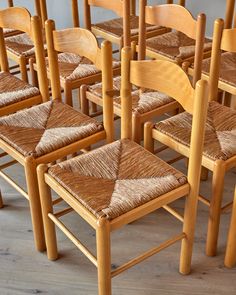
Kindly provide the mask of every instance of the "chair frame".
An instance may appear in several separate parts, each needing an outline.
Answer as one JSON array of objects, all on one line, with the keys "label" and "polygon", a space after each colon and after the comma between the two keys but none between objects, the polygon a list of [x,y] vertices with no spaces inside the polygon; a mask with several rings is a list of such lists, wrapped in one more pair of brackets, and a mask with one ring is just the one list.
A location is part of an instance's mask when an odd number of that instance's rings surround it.
[{"label": "chair frame", "polygon": [[231,268],[236,265],[236,188],[235,186],[234,200],[233,205],[231,218],[228,235],[226,251],[224,263],[226,267]]},{"label": "chair frame", "polygon": [[[138,41],[138,34],[131,36],[130,27],[130,22],[128,21],[130,16],[136,16],[136,5],[135,0],[112,0],[108,1],[88,0],[84,0],[84,8],[85,28],[91,30],[95,35],[107,40],[119,46],[119,52],[121,52],[122,47],[126,46],[130,46],[131,41]],[[107,32],[103,32],[102,30],[95,28],[91,22],[91,7],[94,6],[101,7],[108,10],[111,10],[117,14],[118,16],[123,17],[123,37],[117,37]],[[167,32],[166,28],[160,28],[146,33],[147,38],[148,38]],[[168,1],[166,2],[173,2],[172,0]]]},{"label": "chair frame", "polygon": [[[104,114],[104,130],[98,132],[85,138],[46,154],[36,158],[32,156],[24,156],[3,140],[0,139],[0,148],[4,151],[1,155],[1,157],[7,155],[11,156],[15,160],[0,166],[0,175],[20,193],[27,199],[29,200],[33,230],[36,250],[40,251],[45,251],[45,243],[43,226],[37,176],[36,169],[38,165],[43,163],[45,164],[53,162],[59,159],[62,159],[71,154],[75,154],[78,150],[82,150],[99,141],[106,139],[109,143],[113,138],[114,132],[112,128],[113,117],[110,111],[111,107],[109,105],[110,101],[105,96],[105,101],[107,102],[106,111]],[[69,47],[63,41],[68,39],[69,32],[73,31],[78,34],[81,35],[79,40],[87,38],[90,43],[90,47],[88,49],[81,46],[82,43],[76,42],[83,48],[79,52],[84,51],[84,55],[96,60],[96,65],[101,68],[100,59],[103,51],[106,56],[112,56],[111,48],[109,45],[105,44],[102,50],[98,47],[97,41],[90,31],[84,29],[74,28],[72,29],[62,30],[62,32],[56,31],[57,48]],[[36,39],[36,59],[39,70],[39,83],[43,88],[48,92],[46,70],[43,46],[38,37],[36,38],[42,31],[41,23],[39,17],[35,16],[32,19],[33,32]],[[5,173],[2,170],[16,163],[20,164],[24,167],[26,178],[28,193],[23,190],[20,186]],[[60,88],[57,79],[53,79],[57,68],[53,63],[51,59],[50,66],[54,69],[51,71],[52,91],[53,99],[60,100],[61,96]],[[46,22],[46,33],[47,41],[50,40],[49,35],[53,33],[55,25],[51,19]],[[51,50],[51,45],[48,41],[49,57],[50,60]],[[0,203],[2,207],[3,205],[2,197],[0,195]],[[18,15],[22,9],[22,8],[18,8]],[[59,203],[59,199],[54,202]],[[75,38],[71,41],[75,42]],[[104,71],[104,75],[106,75],[106,71]],[[106,70],[109,71],[110,67]]]},{"label": "chair frame", "polygon": [[[15,54],[9,50],[7,50],[7,54],[8,58],[14,61],[17,65],[11,66],[13,67],[10,68],[15,70],[11,72],[14,74],[16,74],[20,73],[22,78],[25,82],[28,82],[28,78],[27,71],[28,71],[29,59],[33,57],[34,56],[30,56],[26,57],[24,55],[20,55],[20,56]],[[43,25],[47,18],[46,1],[47,0],[34,0],[35,9],[36,15],[40,16],[41,17]],[[19,71],[14,69],[18,68],[19,66]],[[12,5],[13,3],[13,1],[9,1],[11,2]]]},{"label": "chair frame", "polygon": [[[195,60],[202,59],[210,56],[211,51],[204,51],[204,48],[200,47],[204,45],[205,31],[205,24],[206,20],[202,18],[203,14],[199,14],[196,21],[191,14],[184,6],[173,4],[165,5],[167,4],[152,6],[146,6],[146,0],[140,0],[140,7],[141,9],[140,14],[139,31],[138,52],[139,60],[143,59],[147,56],[154,59],[162,59],[169,60],[178,64],[181,65],[182,63],[187,61],[192,63]],[[199,40],[196,44],[195,56],[184,59],[179,58],[173,59],[167,57],[161,54],[155,52],[146,48],[146,40],[145,35],[146,27],[146,23],[154,25],[164,26],[171,29],[174,29],[183,33],[189,37],[195,40]],[[200,74],[200,66],[196,68],[194,66],[195,75],[198,79],[194,81],[196,82],[199,78]],[[168,11],[168,7],[173,7],[170,15]],[[178,15],[178,20],[176,20],[176,15]]]},{"label": "chair frame", "polygon": [[[8,62],[6,49],[3,31],[3,28],[6,27],[17,30],[26,32],[33,37],[33,32],[31,22],[31,17],[27,10],[22,11],[16,7],[11,7],[0,11],[0,63],[2,71],[10,73]],[[22,101],[11,104],[0,108],[0,116],[8,115],[22,109],[38,104],[48,98],[48,94],[41,88],[42,91],[41,94],[31,97]]]},{"label": "chair frame", "polygon": [[[225,161],[223,160],[217,160],[215,161],[203,155],[202,160],[202,167],[213,172],[212,185],[212,193],[210,201],[203,196],[199,196],[199,200],[209,207],[209,213],[206,248],[206,254],[209,256],[215,256],[217,252],[217,245],[219,230],[220,219],[221,213],[227,210],[232,206],[232,201],[222,207],[222,203],[224,184],[224,179],[226,172],[236,166],[236,155]],[[227,29],[223,30],[224,26],[224,21],[221,19],[216,19],[214,27],[213,52],[212,60],[216,59],[220,56],[220,44],[224,44],[221,48],[226,51],[230,48],[236,53],[236,45],[233,41],[232,35],[236,36],[236,29]],[[166,135],[160,131],[156,130],[152,130],[151,126],[146,129],[147,136],[148,138],[148,133],[152,131],[152,135],[155,139],[186,157],[189,158],[190,152],[189,148]],[[218,91],[217,87],[219,74],[219,62],[211,64],[211,76],[209,80],[209,100],[217,100]],[[222,43],[220,43],[219,32],[223,32],[222,37]],[[153,152],[153,146],[149,150]],[[219,50],[214,50],[217,46]]]},{"label": "chair frame", "polygon": [[[194,120],[193,134],[191,144],[191,156],[188,177],[188,183],[180,187],[130,211],[110,221],[105,217],[101,217],[97,218],[78,201],[51,176],[47,172],[48,168],[47,165],[40,165],[37,170],[45,231],[48,258],[55,261],[58,257],[55,230],[56,224],[66,235],[85,255],[98,269],[98,283],[99,295],[111,295],[111,278],[117,275],[158,252],[182,239],[182,246],[180,264],[180,272],[184,274],[189,274],[190,270],[195,221],[198,191],[199,187],[201,154],[203,145],[203,138],[207,107],[207,81],[199,81],[195,91],[192,87],[186,75],[181,68],[174,64],[166,61],[131,61],[131,49],[126,47],[122,49],[122,105],[121,128],[121,138],[131,138],[132,113],[131,106],[131,83],[135,84],[141,87],[153,88],[178,97],[183,106],[192,111],[194,107],[194,118],[198,114],[198,119]],[[111,260],[110,233],[115,230],[152,212],[185,195],[189,195],[186,199],[184,231],[158,246],[151,249],[114,270],[110,270]],[[59,217],[72,211],[73,210],[78,213],[96,232],[97,254],[97,258],[89,251],[59,219]],[[57,193],[70,207],[58,212],[53,212],[53,203],[51,193],[51,189]],[[161,77],[164,69],[170,67],[171,78],[158,80],[156,77]],[[170,89],[169,85],[175,85],[171,81],[176,82],[177,78],[176,89]],[[190,99],[195,94],[194,104]],[[184,94],[182,92],[184,83],[186,83]],[[178,95],[181,89],[182,98]],[[108,87],[106,93],[109,93],[110,87]],[[108,86],[104,83],[104,90]]]},{"label": "chair frame", "polygon": [[[153,118],[164,114],[168,112],[178,111],[180,107],[179,102],[173,101],[169,103],[150,111],[143,114],[139,114],[138,112],[133,112],[132,119],[132,129],[133,127],[132,135],[132,139],[138,143],[140,143],[142,136],[142,128],[144,123]],[[194,25],[189,30],[189,32],[192,36],[195,35],[197,36],[197,48],[195,56],[195,69],[193,83],[194,86],[201,76],[201,68],[203,52],[203,45],[205,32],[206,18],[204,14],[200,14],[198,17],[198,22],[194,21]],[[186,8],[180,6],[172,5],[160,5],[154,7],[158,9],[158,13],[164,11],[166,14],[166,19],[171,19],[171,15],[175,13],[179,10],[181,11]],[[81,100],[84,101],[87,99],[92,102],[101,106],[103,105],[102,98],[90,92],[85,90],[81,94]],[[114,112],[117,116],[121,117],[121,108],[114,106]],[[82,104],[82,110],[85,114],[89,115],[89,109],[87,103],[85,108]],[[132,49],[134,53],[136,44],[132,41]],[[139,53],[139,58],[140,60],[144,59],[141,53]],[[154,18],[156,18],[154,9],[152,16]],[[115,91],[113,95],[117,94]],[[187,12],[184,10],[185,14]]]}]

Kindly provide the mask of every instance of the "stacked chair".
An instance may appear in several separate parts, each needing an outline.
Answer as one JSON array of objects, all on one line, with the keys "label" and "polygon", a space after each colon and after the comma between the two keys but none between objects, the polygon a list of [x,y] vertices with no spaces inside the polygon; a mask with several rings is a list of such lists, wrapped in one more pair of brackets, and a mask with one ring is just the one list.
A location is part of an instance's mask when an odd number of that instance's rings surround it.
[{"label": "stacked chair", "polygon": [[[55,21],[48,19],[46,0],[35,0],[36,15],[32,17],[26,8],[13,6],[13,1],[8,1],[9,8],[0,10],[0,137],[1,159],[8,161],[0,165],[0,176],[4,179],[29,201],[31,219],[36,251],[47,251],[48,260],[58,260],[56,225],[97,268],[99,295],[110,295],[112,291],[112,278],[177,242],[181,241],[180,261],[179,270],[181,274],[190,274],[198,200],[208,205],[209,213],[206,252],[210,257],[216,255],[221,212],[233,206],[225,257],[225,265],[232,268],[236,263],[236,186],[234,202],[222,206],[225,173],[236,167],[236,111],[229,107],[228,97],[236,94],[235,68],[236,64],[236,16],[233,21],[235,0],[226,0],[226,20],[216,19],[214,26],[213,40],[205,39],[206,15],[202,13],[195,19],[185,7],[185,1],[181,0],[176,4],[169,0],[164,4],[148,6],[146,0],[139,0],[139,16],[136,15],[136,0],[83,0],[85,29],[80,27],[78,0],[70,1],[74,28],[56,29]],[[117,267],[112,267],[111,242],[111,233],[161,208],[165,209],[183,223],[182,231],[161,244]],[[76,213],[96,231],[96,256],[86,247],[61,218],[72,212]],[[187,175],[170,165],[174,160],[165,162],[155,154],[169,147],[180,154],[177,159],[188,158]],[[118,18],[92,25],[90,9],[97,6],[115,12]],[[26,180],[26,190],[19,186],[4,170],[16,164],[23,166]],[[213,172],[210,200],[199,194],[201,180],[209,171]],[[10,72],[8,57],[20,65],[21,79]],[[180,214],[172,207],[175,200],[185,199],[184,213]],[[72,92],[75,88],[79,90],[78,102],[81,110],[74,109]],[[115,129],[115,118],[120,117],[121,132],[118,141]],[[121,61],[113,58],[119,50]],[[28,80],[28,64],[31,70],[30,84]],[[221,92],[225,92],[224,106],[221,100]],[[0,209],[5,205],[0,193]],[[155,141],[163,145],[155,150]],[[113,50],[113,44],[119,45],[118,51]]]}]

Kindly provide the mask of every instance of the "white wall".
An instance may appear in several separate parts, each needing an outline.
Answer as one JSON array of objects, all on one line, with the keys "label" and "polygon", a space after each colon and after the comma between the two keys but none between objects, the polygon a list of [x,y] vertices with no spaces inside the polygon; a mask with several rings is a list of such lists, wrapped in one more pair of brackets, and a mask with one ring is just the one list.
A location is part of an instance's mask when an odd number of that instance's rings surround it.
[{"label": "white wall", "polygon": [[[224,17],[225,11],[225,6],[226,0],[186,0],[187,7],[192,13],[195,17],[200,11],[206,13],[207,17],[207,33],[209,37],[212,32],[213,24],[214,20],[219,17]],[[47,0],[48,14],[49,17],[55,20],[58,28],[63,28],[72,26],[72,21],[71,8],[70,6],[71,0]],[[111,12],[105,11],[99,8],[94,8],[92,11],[92,18],[93,22],[98,22],[112,17],[115,15]],[[33,4],[34,0],[14,0],[15,5],[20,6],[26,6],[33,14]],[[79,10],[81,25],[83,25],[83,0],[79,0]],[[152,0],[148,2],[151,4],[165,3],[165,0]],[[7,0],[0,0],[0,8],[6,7]],[[138,0],[135,1],[138,3]]]}]

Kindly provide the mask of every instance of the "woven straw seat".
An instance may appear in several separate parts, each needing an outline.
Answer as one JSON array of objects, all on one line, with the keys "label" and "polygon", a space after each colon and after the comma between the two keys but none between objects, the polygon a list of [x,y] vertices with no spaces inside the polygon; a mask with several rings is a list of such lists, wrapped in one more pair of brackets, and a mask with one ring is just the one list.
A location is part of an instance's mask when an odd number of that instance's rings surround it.
[{"label": "woven straw seat", "polygon": [[[148,112],[173,101],[174,101],[172,98],[162,93],[154,91],[147,90],[143,93],[140,93],[140,92],[137,88],[133,86],[132,99],[132,110],[133,112],[137,112],[141,114]],[[102,83],[98,83],[91,86],[89,86],[89,91],[94,94],[102,98]],[[113,78],[113,86],[114,90],[119,90],[120,92],[121,84],[121,78],[120,76]],[[114,99],[114,104],[116,107],[121,108],[121,97],[119,96],[115,96]]]},{"label": "woven straw seat", "polygon": [[[69,192],[92,213],[97,217],[104,215],[109,219],[113,219],[145,203],[187,183],[187,179],[184,175],[153,155],[137,144],[129,140],[125,139],[104,146],[87,154],[77,157],[54,166],[49,169],[49,173]],[[142,161],[136,161],[141,159]]]},{"label": "woven straw seat", "polygon": [[38,88],[32,86],[23,81],[7,72],[0,72],[0,107],[4,107],[11,104],[15,103],[40,94]]},{"label": "woven straw seat", "polygon": [[[203,154],[214,161],[218,159],[226,160],[236,155],[236,111],[229,108],[221,105],[215,101],[209,103],[205,137]],[[191,128],[192,120],[192,116],[186,112],[177,115],[166,120],[160,122],[155,125],[156,129],[169,136],[175,140],[189,147],[190,143]]]},{"label": "woven straw seat", "polygon": [[[167,33],[151,38],[147,39],[146,46],[147,49],[153,51],[157,53],[165,56],[171,59],[179,58],[184,59],[186,59],[190,57],[193,57],[195,53],[195,40],[192,39],[187,36],[181,32],[175,31],[174,31]],[[211,50],[211,46],[212,44],[210,40],[206,39],[205,40],[204,50],[206,51]]]},{"label": "woven straw seat", "polygon": [[3,32],[4,36],[6,36],[10,34],[11,35],[15,35],[20,33],[20,31],[18,30],[11,29],[7,28],[3,28]]},{"label": "woven straw seat", "polygon": [[26,156],[33,155],[34,157],[38,157],[70,144],[95,133],[103,129],[102,125],[93,119],[75,110],[69,106],[57,101],[51,101],[30,108],[5,117],[0,117],[0,138],[5,141],[23,155]]},{"label": "woven straw seat", "polygon": [[[224,82],[233,86],[236,87],[236,53],[227,52],[223,52],[221,56],[221,60],[219,76],[220,81]],[[203,62],[202,69],[204,73],[209,75],[210,69],[210,65],[211,59],[210,58],[203,60]]]},{"label": "woven straw seat", "polygon": [[[103,32],[108,33],[116,37],[122,37],[123,35],[123,19],[121,18],[117,18],[111,20],[100,23],[99,23],[92,25],[92,27]],[[139,17],[137,16],[131,16],[130,19],[131,36],[137,35],[139,31]],[[146,29],[148,33],[149,32],[157,29],[160,28],[159,26],[147,25]]]},{"label": "woven straw seat", "polygon": [[[86,77],[100,73],[101,73],[101,71],[95,67],[95,65],[88,59],[72,53],[62,53],[58,54],[58,61],[60,76],[61,79],[64,80],[72,81],[81,78]],[[113,68],[116,68],[120,66],[120,62],[118,61],[114,61],[113,64]],[[47,64],[47,68],[49,68],[48,63]]]},{"label": "woven straw seat", "polygon": [[22,33],[24,34],[21,34],[5,38],[5,42],[7,50],[16,55],[19,56],[24,55],[22,56],[28,57],[33,56],[35,53],[34,45],[33,42],[27,33]]}]

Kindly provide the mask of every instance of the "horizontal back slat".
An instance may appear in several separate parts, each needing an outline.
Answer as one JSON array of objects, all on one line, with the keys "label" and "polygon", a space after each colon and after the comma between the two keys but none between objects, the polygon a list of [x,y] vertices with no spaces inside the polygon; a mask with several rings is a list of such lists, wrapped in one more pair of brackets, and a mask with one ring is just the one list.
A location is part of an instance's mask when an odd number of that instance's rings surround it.
[{"label": "horizontal back slat", "polygon": [[165,5],[146,6],[145,11],[146,16],[144,21],[149,24],[162,26],[177,30],[182,32],[192,39],[196,39],[197,21],[193,17],[189,11],[182,6],[174,4],[168,4],[170,5],[163,4]]},{"label": "horizontal back slat", "polygon": [[236,52],[236,28],[232,29],[225,29],[223,32],[221,43],[221,49],[227,51],[232,52]]},{"label": "horizontal back slat", "polygon": [[100,70],[101,68],[101,63],[100,61],[101,51],[98,45],[97,39],[95,37],[91,32],[85,29],[81,28],[70,28],[66,29],[57,31],[53,31],[53,35],[54,49],[59,52],[64,52],[73,53],[77,55],[83,56],[87,58],[93,62]]},{"label": "horizontal back slat", "polygon": [[31,37],[31,16],[28,10],[22,7],[12,7],[2,10],[0,10],[0,27],[5,28],[13,29],[15,30],[19,30],[28,33]]},{"label": "horizontal back slat", "polygon": [[101,7],[106,9],[111,10],[117,13],[117,15],[122,16],[123,14],[123,1],[121,0],[88,0],[88,4],[92,6],[94,6]]},{"label": "horizontal back slat", "polygon": [[187,112],[192,113],[193,111],[193,102],[194,90],[190,82],[188,77],[181,67],[169,61],[161,60],[155,60],[153,61],[131,61],[130,72],[130,82],[135,85],[142,88],[146,88],[162,92],[168,95],[173,98],[180,103]]}]

